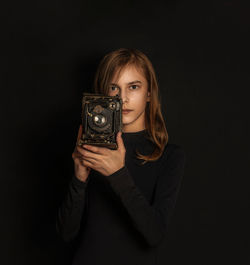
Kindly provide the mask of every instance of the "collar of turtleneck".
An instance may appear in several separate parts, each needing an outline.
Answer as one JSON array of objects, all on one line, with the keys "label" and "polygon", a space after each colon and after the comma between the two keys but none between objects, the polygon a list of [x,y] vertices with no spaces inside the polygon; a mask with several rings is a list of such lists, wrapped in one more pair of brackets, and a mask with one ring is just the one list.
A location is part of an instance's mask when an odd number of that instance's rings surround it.
[{"label": "collar of turtleneck", "polygon": [[153,144],[149,139],[149,135],[146,129],[143,130],[135,132],[123,132],[122,135],[123,142],[127,152],[130,156],[132,151],[133,156],[136,149],[142,154],[147,155],[145,154],[150,154],[152,153],[154,149],[154,145]]},{"label": "collar of turtleneck", "polygon": [[134,135],[132,136],[144,134],[146,131],[146,129],[144,129],[136,132],[122,132],[122,135],[126,135],[130,136]]},{"label": "collar of turtleneck", "polygon": [[147,131],[148,130],[144,129],[143,130],[135,132],[122,132],[122,136],[127,139],[132,139],[130,140],[134,139],[137,139],[139,137],[145,136],[147,132]]},{"label": "collar of turtleneck", "polygon": [[135,132],[122,132],[122,137],[125,145],[130,145],[128,146],[135,145],[143,140],[148,134],[146,129],[143,130]]}]

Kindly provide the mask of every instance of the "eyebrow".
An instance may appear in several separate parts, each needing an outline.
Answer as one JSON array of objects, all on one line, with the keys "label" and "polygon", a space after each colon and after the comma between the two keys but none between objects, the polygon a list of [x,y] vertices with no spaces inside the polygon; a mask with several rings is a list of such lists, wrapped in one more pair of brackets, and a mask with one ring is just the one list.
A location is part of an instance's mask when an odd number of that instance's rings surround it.
[{"label": "eyebrow", "polygon": [[[126,84],[129,85],[133,84],[138,83],[142,84],[142,82],[138,80],[134,80],[136,81],[133,81]],[[114,85],[119,86],[117,84],[113,83],[111,83],[111,85]]]}]

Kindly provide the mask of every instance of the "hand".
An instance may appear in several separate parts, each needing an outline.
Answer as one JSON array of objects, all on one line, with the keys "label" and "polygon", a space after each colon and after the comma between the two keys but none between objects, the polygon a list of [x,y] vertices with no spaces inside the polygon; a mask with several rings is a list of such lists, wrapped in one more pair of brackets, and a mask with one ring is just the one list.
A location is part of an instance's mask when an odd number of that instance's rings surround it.
[{"label": "hand", "polygon": [[78,152],[82,155],[83,163],[86,167],[89,167],[101,173],[102,175],[107,176],[112,174],[121,168],[125,165],[125,155],[126,151],[121,135],[121,131],[119,131],[116,138],[118,146],[118,150],[112,150],[108,148],[104,147],[100,147],[88,145],[83,145],[83,147],[78,146],[77,148]]},{"label": "hand", "polygon": [[77,144],[81,136],[82,132],[82,125],[80,125],[77,138],[76,146],[73,153],[72,152],[72,157],[74,161],[74,166],[75,176],[80,180],[84,182],[87,180],[89,174],[91,169],[83,164],[82,157],[81,153],[79,151],[78,153],[77,146],[78,148]]}]

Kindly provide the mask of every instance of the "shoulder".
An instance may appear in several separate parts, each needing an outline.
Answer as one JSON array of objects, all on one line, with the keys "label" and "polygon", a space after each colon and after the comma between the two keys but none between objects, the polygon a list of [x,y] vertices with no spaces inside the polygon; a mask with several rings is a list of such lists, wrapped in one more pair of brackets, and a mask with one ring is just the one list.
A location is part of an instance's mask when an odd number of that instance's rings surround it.
[{"label": "shoulder", "polygon": [[172,166],[170,165],[175,166],[177,165],[183,168],[186,160],[186,155],[185,151],[183,147],[177,144],[171,143],[167,143],[167,145],[165,147],[162,155],[159,162],[160,162],[161,166],[161,167]]},{"label": "shoulder", "polygon": [[183,147],[179,145],[171,143],[167,143],[167,144],[164,149],[162,156],[163,159],[166,159],[170,157],[181,158],[186,157],[185,151]]},{"label": "shoulder", "polygon": [[161,158],[158,174],[159,178],[158,179],[163,186],[166,185],[170,187],[175,187],[179,186],[181,182],[184,175],[185,167],[185,163],[186,157],[184,149],[179,145],[175,144],[170,144],[168,143],[165,147],[163,154]]}]

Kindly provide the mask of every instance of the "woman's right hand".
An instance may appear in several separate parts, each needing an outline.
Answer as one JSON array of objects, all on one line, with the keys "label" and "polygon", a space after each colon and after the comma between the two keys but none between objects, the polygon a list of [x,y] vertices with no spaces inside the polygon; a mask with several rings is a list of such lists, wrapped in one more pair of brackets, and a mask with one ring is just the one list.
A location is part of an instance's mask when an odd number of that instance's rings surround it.
[{"label": "woman's right hand", "polygon": [[72,157],[74,161],[74,166],[75,176],[81,181],[86,182],[87,179],[90,172],[91,168],[87,167],[83,165],[82,156],[78,151],[77,148],[77,144],[82,134],[82,125],[80,125],[77,138],[76,146],[73,153],[72,152]]}]

